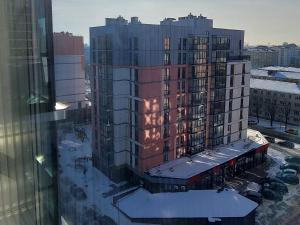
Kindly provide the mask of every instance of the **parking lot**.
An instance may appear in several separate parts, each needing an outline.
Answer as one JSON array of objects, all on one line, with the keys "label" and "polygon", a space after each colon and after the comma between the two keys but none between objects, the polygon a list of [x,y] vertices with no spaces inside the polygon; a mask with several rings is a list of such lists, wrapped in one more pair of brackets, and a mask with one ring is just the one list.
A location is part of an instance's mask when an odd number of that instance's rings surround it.
[{"label": "parking lot", "polygon": [[[263,201],[257,209],[256,222],[257,225],[299,225],[300,223],[300,185],[295,185],[285,184],[288,188],[288,193],[284,194],[282,200],[278,201],[274,201],[263,198]],[[276,139],[275,140],[276,143],[271,143],[268,152],[268,157],[267,161],[263,164],[257,167],[247,171],[245,173],[226,181],[226,186],[233,188],[241,193],[245,191],[248,185],[253,182],[256,183],[260,183],[264,177],[269,176],[274,177],[277,173],[281,171],[279,166],[285,163],[285,157],[290,156],[300,156],[300,145],[295,143],[295,148],[291,149],[278,145],[277,142],[284,140]]]}]

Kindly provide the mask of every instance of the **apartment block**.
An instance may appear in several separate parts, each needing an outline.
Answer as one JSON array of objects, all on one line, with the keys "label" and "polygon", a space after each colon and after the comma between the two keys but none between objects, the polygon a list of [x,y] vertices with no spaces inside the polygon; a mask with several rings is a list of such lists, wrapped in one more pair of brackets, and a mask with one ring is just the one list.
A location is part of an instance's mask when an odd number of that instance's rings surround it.
[{"label": "apartment block", "polygon": [[247,138],[247,129],[249,98],[250,62],[248,57],[243,56],[244,38],[244,31],[214,28],[212,20],[202,16],[190,15],[177,19],[171,18],[166,18],[158,24],[144,24],[136,17],[132,17],[130,22],[121,17],[115,18],[107,18],[105,26],[94,27],[90,28],[91,84],[92,99],[93,149],[94,165],[110,176],[114,176],[115,171],[119,172],[126,168],[138,175],[142,176],[153,168],[162,164],[188,156],[192,156],[206,150],[213,150],[222,145],[227,145]]},{"label": "apartment block", "polygon": [[56,97],[57,101],[63,102],[69,105],[69,110],[75,110],[79,109],[84,108],[87,103],[85,99],[85,94],[86,90],[85,85],[85,72],[84,68],[85,66],[84,51],[83,36],[74,36],[73,34],[66,32],[61,32],[59,33],[54,33],[53,37],[54,51],[55,75],[56,93]]},{"label": "apartment block", "polygon": [[300,124],[300,68],[284,67],[266,67],[251,71],[251,83],[250,108],[249,115],[257,118],[258,121],[261,118],[276,121],[289,124],[298,125]]}]

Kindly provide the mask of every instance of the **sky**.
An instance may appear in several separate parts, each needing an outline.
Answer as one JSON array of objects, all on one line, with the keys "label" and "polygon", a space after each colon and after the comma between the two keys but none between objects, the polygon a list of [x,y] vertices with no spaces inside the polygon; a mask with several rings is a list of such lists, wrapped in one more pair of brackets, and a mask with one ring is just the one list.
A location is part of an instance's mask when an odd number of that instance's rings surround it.
[{"label": "sky", "polygon": [[85,43],[89,43],[89,27],[96,26],[102,26],[105,22],[105,18],[110,17],[116,17],[121,15],[128,20],[133,16],[138,16],[141,22],[158,24],[163,19],[167,17],[177,18],[188,15],[190,12],[195,15],[202,15],[214,20],[214,27],[225,28],[240,29],[245,30],[245,43],[252,45],[264,44],[265,45],[281,44],[284,42],[300,44],[300,0],[104,0],[52,0],[53,8],[53,24],[55,32],[67,31],[77,35],[84,36]]}]

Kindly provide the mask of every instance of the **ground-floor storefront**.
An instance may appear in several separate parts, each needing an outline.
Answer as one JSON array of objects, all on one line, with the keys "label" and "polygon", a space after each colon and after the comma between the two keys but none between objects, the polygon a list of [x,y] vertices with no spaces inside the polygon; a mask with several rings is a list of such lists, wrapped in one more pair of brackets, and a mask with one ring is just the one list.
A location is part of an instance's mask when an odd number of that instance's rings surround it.
[{"label": "ground-floor storefront", "polygon": [[225,181],[240,175],[244,173],[248,170],[253,168],[265,162],[267,158],[268,143],[257,148],[251,150],[237,157],[215,166],[208,170],[202,172],[196,175],[189,177],[186,179],[178,179],[155,176],[152,176],[148,174],[145,174],[144,181],[144,187],[153,192],[172,192],[192,190],[194,189],[199,190],[218,188],[223,186]]}]

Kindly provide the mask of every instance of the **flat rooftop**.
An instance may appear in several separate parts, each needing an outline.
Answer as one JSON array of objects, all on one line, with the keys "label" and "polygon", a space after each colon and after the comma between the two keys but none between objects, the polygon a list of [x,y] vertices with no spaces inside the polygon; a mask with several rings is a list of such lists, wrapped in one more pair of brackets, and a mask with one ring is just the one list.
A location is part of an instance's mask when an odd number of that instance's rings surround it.
[{"label": "flat rooftop", "polygon": [[204,172],[233,159],[263,145],[268,144],[267,140],[263,136],[260,132],[254,130],[248,129],[247,132],[247,138],[227,145],[222,145],[218,147],[213,150],[207,150],[189,157],[182,157],[182,158],[167,162],[159,166],[153,168],[149,171],[149,175],[155,177],[175,178],[180,179],[187,179],[196,175]]},{"label": "flat rooftop", "polygon": [[300,85],[296,84],[298,83],[280,81],[276,80],[268,80],[251,78],[250,81],[250,88],[255,89],[267,90],[272,91],[280,92],[290,94],[296,94],[300,95]]},{"label": "flat rooftop", "polygon": [[[299,79],[300,81],[300,68],[286,67],[272,66],[268,66],[270,67],[266,67],[258,69],[252,69],[251,71],[251,75],[259,76],[264,77],[272,77],[280,79],[280,78],[285,79]],[[272,74],[269,74],[269,72],[272,72]]]},{"label": "flat rooftop", "polygon": [[258,205],[254,202],[240,195],[236,191],[225,189],[219,193],[215,190],[192,190],[187,192],[159,193],[153,194],[142,188],[130,194],[129,194],[117,201],[116,206],[129,217],[133,219],[163,219],[186,218],[206,218],[211,219],[215,218],[236,217],[244,217],[257,208]]}]

